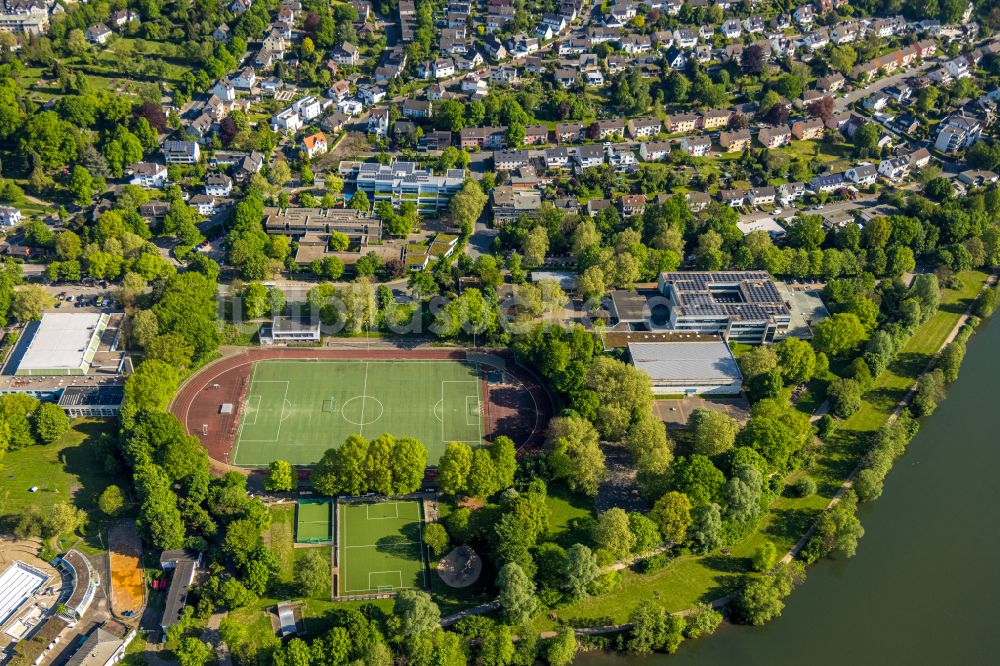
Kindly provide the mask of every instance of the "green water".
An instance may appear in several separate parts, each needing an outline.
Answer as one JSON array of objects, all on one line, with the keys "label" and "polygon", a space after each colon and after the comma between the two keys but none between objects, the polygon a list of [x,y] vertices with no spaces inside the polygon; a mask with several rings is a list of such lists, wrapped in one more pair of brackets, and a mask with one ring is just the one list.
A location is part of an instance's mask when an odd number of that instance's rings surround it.
[{"label": "green water", "polygon": [[861,518],[866,531],[855,558],[843,561],[824,561],[810,568],[807,582],[790,596],[782,616],[762,629],[724,625],[714,636],[685,643],[677,654],[641,658],[600,654],[583,656],[576,662],[588,666],[634,664],[773,666],[777,664],[797,664],[842,666],[846,664],[915,665],[1000,664],[1000,632],[994,599],[1000,591],[1000,424],[1000,392],[996,389],[1000,370],[1000,323],[994,322],[971,339],[960,377],[947,398],[924,425],[886,480],[884,496],[862,509]]}]

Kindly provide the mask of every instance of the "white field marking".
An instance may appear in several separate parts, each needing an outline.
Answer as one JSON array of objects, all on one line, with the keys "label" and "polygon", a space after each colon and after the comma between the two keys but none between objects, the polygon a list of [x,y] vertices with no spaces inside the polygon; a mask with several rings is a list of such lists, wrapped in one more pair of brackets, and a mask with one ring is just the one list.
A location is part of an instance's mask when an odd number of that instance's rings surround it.
[{"label": "white field marking", "polygon": [[[243,425],[254,426],[257,424],[261,399],[262,399],[260,395],[251,395],[246,398],[244,409],[244,414],[245,414],[252,409],[254,418],[252,422],[245,420]],[[253,402],[256,397],[256,403]]]},{"label": "white field marking", "polygon": [[[243,426],[243,420],[241,414],[239,420],[237,427],[237,432],[232,453],[232,460],[234,465],[236,464],[239,444],[242,440]],[[249,396],[251,390],[254,382],[257,368],[257,364],[251,364],[252,369],[249,383],[247,391]],[[218,374],[213,380],[219,376]]]},{"label": "white field marking", "polygon": [[362,426],[376,423],[384,414],[384,405],[379,399],[372,396],[362,396],[358,395],[350,398],[344,402],[344,407],[345,406],[355,400],[362,400],[362,420],[363,418],[365,401],[369,399],[376,403],[381,411],[379,413],[377,417],[373,418],[373,421],[365,423],[363,420],[359,422],[354,421],[344,416],[344,409],[340,409],[340,415],[344,420],[353,425]]},{"label": "white field marking", "polygon": [[[398,575],[400,584],[399,589],[403,589],[402,582],[402,575],[400,570],[388,570],[390,571],[374,572],[369,572],[368,582],[370,587],[362,589],[350,589],[346,590],[346,593],[369,592],[373,589],[378,589],[378,587],[373,588],[371,585],[371,576],[374,574],[389,574],[394,573]],[[384,588],[389,586],[380,586]]]},{"label": "white field marking", "polygon": [[367,504],[365,505],[366,511],[366,520],[372,520],[399,519],[399,511],[398,506],[400,505],[396,502],[389,503],[379,503],[379,506],[386,506],[390,505],[394,507],[395,514],[394,516],[374,517],[374,518],[370,516],[370,507],[373,505]]},{"label": "white field marking", "polygon": [[[443,413],[444,409],[443,400],[439,401],[433,406],[432,410],[433,416],[443,424]],[[438,413],[440,408],[440,414]]]},{"label": "white field marking", "polygon": [[280,439],[281,424],[285,419],[285,403],[291,404],[287,399],[287,395],[289,387],[289,380],[262,380],[251,384],[250,392],[252,392],[254,384],[273,383],[280,384],[284,384],[284,392],[281,405],[282,406],[277,433],[274,439],[241,439],[241,441],[256,443],[277,443]]},{"label": "white field marking", "polygon": [[[478,397],[467,395],[466,398],[466,425],[471,426],[477,424],[469,422],[470,417],[474,418],[480,414],[481,404]],[[470,408],[470,400],[475,401],[474,408]]]},{"label": "white field marking", "polygon": [[[471,444],[479,444],[482,440],[482,436],[477,440],[468,440],[452,439],[446,438],[444,424],[445,426],[444,416],[446,413],[447,406],[445,403],[445,394],[444,385],[448,383],[453,383],[462,384],[467,383],[478,384],[478,380],[441,380],[442,410],[442,420],[441,439],[442,443],[455,442]],[[468,423],[468,414],[466,414],[466,425],[473,425]],[[480,418],[480,434],[481,436],[482,424]],[[466,394],[466,398],[470,397]],[[466,411],[468,406],[466,403]]]},{"label": "white field marking", "polygon": [[369,365],[367,361],[365,364],[365,375],[362,394],[362,408],[359,427],[359,436],[363,436],[365,402],[367,387],[368,371]]}]

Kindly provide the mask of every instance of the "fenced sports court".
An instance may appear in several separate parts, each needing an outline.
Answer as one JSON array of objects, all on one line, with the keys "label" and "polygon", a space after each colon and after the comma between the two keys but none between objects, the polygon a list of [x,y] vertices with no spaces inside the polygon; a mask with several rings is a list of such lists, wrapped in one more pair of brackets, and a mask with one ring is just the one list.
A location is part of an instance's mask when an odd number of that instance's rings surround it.
[{"label": "fenced sports court", "polygon": [[299,500],[296,507],[296,532],[295,539],[296,543],[312,544],[323,543],[330,543],[332,539],[332,527],[331,523],[332,509],[332,500]]},{"label": "fenced sports court", "polygon": [[428,587],[426,553],[422,538],[423,514],[422,502],[414,500],[389,500],[369,503],[338,503],[337,542],[339,566],[339,596],[386,594],[409,588],[422,589]]}]

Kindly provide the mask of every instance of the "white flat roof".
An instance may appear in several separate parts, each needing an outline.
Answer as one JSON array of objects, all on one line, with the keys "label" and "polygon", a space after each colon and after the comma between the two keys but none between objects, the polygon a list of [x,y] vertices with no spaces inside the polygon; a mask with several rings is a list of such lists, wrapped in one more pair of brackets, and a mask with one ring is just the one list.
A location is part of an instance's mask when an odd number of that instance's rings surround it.
[{"label": "white flat roof", "polygon": [[27,349],[18,366],[18,371],[61,370],[79,369],[84,365],[87,351],[91,344],[102,317],[102,313],[45,313],[37,327]]},{"label": "white flat roof", "polygon": [[787,232],[776,220],[769,216],[762,217],[738,222],[737,226],[745,236],[754,231],[761,230],[765,231],[772,235],[777,236],[783,235]]},{"label": "white flat roof", "polygon": [[48,577],[41,572],[19,561],[14,561],[0,576],[0,625],[5,624],[24,603],[44,584]]},{"label": "white flat roof", "polygon": [[727,344],[721,340],[713,341],[628,343],[628,347],[634,366],[645,372],[655,381],[679,381],[703,383],[731,383],[743,380],[737,364]]}]

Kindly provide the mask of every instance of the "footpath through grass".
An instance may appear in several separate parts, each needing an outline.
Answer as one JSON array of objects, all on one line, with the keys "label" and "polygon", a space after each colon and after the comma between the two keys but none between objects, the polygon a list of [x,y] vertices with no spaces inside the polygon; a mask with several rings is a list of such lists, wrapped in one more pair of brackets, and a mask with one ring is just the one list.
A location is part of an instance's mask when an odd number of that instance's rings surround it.
[{"label": "footpath through grass", "polygon": [[960,273],[963,284],[959,290],[944,290],[939,311],[918,328],[895,362],[876,380],[871,391],[864,397],[862,409],[841,424],[837,436],[824,446],[811,467],[791,473],[785,480],[787,486],[806,474],[813,476],[820,484],[816,495],[800,498],[787,491],[774,502],[755,534],[744,542],[731,548],[729,554],[687,555],[678,557],[662,570],[646,575],[626,570],[621,588],[556,610],[558,620],[554,621],[545,616],[537,617],[533,625],[540,630],[549,630],[560,624],[583,626],[625,623],[633,609],[643,600],[656,601],[670,611],[677,611],[723,596],[728,581],[749,570],[749,559],[755,548],[766,540],[772,541],[779,553],[787,552],[816,519],[867,450],[871,434],[883,424],[943,343],[980,291],[988,276],[979,270]]}]

